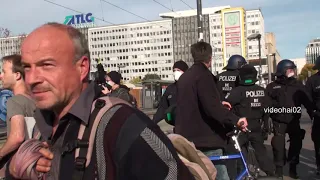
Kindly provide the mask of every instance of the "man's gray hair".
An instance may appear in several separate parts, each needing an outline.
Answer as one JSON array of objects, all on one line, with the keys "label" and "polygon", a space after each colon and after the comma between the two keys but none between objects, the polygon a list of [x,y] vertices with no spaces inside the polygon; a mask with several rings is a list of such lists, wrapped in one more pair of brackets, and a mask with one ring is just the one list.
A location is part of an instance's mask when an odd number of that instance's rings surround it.
[{"label": "man's gray hair", "polygon": [[51,22],[46,24],[45,25],[54,27],[62,30],[66,30],[68,33],[68,34],[74,45],[75,50],[75,54],[74,61],[76,62],[81,59],[82,56],[85,56],[89,58],[90,61],[90,54],[87,41],[85,38],[85,36],[77,29],[71,26],[66,25],[54,22]]}]

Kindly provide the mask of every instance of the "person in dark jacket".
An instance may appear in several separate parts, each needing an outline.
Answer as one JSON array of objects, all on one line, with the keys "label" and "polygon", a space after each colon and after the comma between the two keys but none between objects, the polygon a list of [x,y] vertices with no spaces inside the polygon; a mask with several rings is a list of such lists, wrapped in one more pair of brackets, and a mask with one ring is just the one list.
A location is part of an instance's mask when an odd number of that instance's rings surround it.
[{"label": "person in dark jacket", "polygon": [[255,84],[258,81],[257,76],[257,72],[254,66],[248,64],[243,66],[239,71],[239,86],[234,88],[230,92],[226,97],[226,101],[230,103],[232,107],[232,111],[239,117],[246,117],[248,121],[248,128],[252,132],[240,135],[240,145],[245,148],[249,141],[255,151],[255,156],[258,162],[260,167],[267,175],[272,176],[274,175],[274,169],[272,165],[272,161],[266,156],[261,154],[267,154],[266,148],[264,145],[264,139],[261,126],[261,120],[265,124],[264,128],[268,128],[268,122],[269,116],[266,112],[265,114],[263,109],[269,106],[268,98],[267,97],[265,88],[259,86]]},{"label": "person in dark jacket", "polygon": [[176,84],[181,75],[189,68],[187,64],[183,61],[182,60],[175,62],[173,66],[173,70],[174,78],[175,82],[167,87],[165,92],[162,97],[160,101],[159,106],[156,113],[153,117],[153,121],[156,123],[158,123],[165,118],[165,113],[168,108],[173,105],[176,104],[177,93],[177,89]]},{"label": "person in dark jacket", "polygon": [[227,66],[222,69],[226,69],[227,70],[217,75],[218,82],[217,83],[218,91],[219,89],[221,99],[224,100],[225,98],[228,94],[233,88],[237,87],[238,83],[237,85],[238,78],[237,80],[239,74],[239,70],[243,65],[247,64],[245,58],[240,55],[233,55],[229,58]]},{"label": "person in dark jacket", "polygon": [[102,92],[105,94],[113,97],[117,97],[126,101],[130,103],[132,102],[132,95],[129,93],[130,89],[126,86],[120,84],[122,78],[121,74],[115,71],[110,71],[106,76],[106,81],[110,88],[111,89],[105,88]]},{"label": "person in dark jacket", "polygon": [[[265,111],[270,114],[270,116],[273,122],[274,134],[271,143],[273,148],[274,160],[276,167],[276,173],[279,178],[283,178],[283,166],[289,161],[289,176],[294,179],[298,178],[296,167],[299,162],[299,156],[302,145],[302,141],[306,131],[300,128],[301,106],[303,104],[311,118],[313,115],[313,106],[311,100],[310,100],[305,88],[302,83],[295,78],[295,73],[296,65],[290,60],[286,59],[279,62],[277,66],[277,71],[276,73],[277,79],[273,82],[267,85],[267,93],[271,103],[271,107],[268,107]],[[285,141],[285,136],[287,132],[289,135],[290,141],[290,145],[287,158],[286,160]]]},{"label": "person in dark jacket", "polygon": [[[190,141],[194,143],[196,148],[204,152],[208,156],[219,155],[223,155],[223,150],[226,144],[227,134],[225,126],[228,125],[242,125],[242,129],[247,126],[247,122],[246,118],[239,118],[223,106],[216,85],[215,76],[207,69],[211,66],[212,58],[212,49],[211,45],[205,42],[199,42],[191,46],[191,51],[194,61],[194,65],[182,75],[177,83],[177,101],[175,127],[175,133],[182,135]],[[226,166],[221,163],[215,164],[217,171],[217,180],[223,179],[221,180],[229,179]]]},{"label": "person in dark jacket", "polygon": [[312,140],[314,143],[315,154],[317,169],[317,175],[320,175],[320,71],[319,73],[320,67],[320,55],[317,59],[313,68],[314,70],[318,70],[318,72],[307,79],[306,86],[308,92],[312,99],[314,106],[315,110],[312,128],[311,136]]},{"label": "person in dark jacket", "polygon": [[[225,98],[229,93],[232,89],[238,86],[238,81],[239,69],[245,64],[247,64],[245,58],[240,55],[233,55],[229,58],[227,66],[223,68],[223,69],[227,70],[221,73],[216,76],[217,82],[217,88],[219,91],[221,100],[225,100]],[[240,164],[241,162],[242,161],[236,159],[230,160],[226,161],[226,163],[229,175],[232,178],[237,176],[238,175],[236,171],[235,172],[235,167],[234,165],[238,160]],[[228,144],[226,148],[226,153],[229,154],[237,153],[237,151],[234,146],[234,141],[230,138],[227,140]],[[230,127],[229,131],[233,131],[232,130],[233,127]]]}]

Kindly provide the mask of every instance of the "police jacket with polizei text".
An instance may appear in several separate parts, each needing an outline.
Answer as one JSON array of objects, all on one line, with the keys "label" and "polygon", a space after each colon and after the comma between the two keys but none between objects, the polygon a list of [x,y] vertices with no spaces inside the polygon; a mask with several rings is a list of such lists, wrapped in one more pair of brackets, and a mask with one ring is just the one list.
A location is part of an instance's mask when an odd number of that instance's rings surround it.
[{"label": "police jacket with polizei text", "polygon": [[231,90],[229,95],[226,97],[226,101],[230,103],[232,107],[232,111],[238,116],[241,117],[246,117],[248,121],[248,128],[251,130],[260,130],[261,128],[260,120],[267,121],[269,117],[268,114],[264,113],[264,108],[269,106],[269,104],[265,88],[262,87],[255,84],[251,85],[242,86],[239,86]]},{"label": "police jacket with polizei text", "polygon": [[177,100],[176,101],[177,92],[177,88],[176,83],[173,83],[166,88],[165,92],[161,98],[159,105],[159,106],[156,113],[153,117],[153,120],[156,124],[165,118],[165,112],[171,105],[176,104]]},{"label": "police jacket with polizei text", "polygon": [[267,94],[270,99],[271,103],[271,107],[269,109],[272,107],[278,112],[270,113],[270,117],[275,121],[284,123],[288,123],[293,120],[297,120],[301,118],[301,105],[305,106],[310,116],[313,110],[313,106],[311,101],[307,93],[306,89],[301,82],[298,81],[294,78],[280,78],[275,81],[267,85]]},{"label": "police jacket with polizei text", "polygon": [[235,125],[239,119],[239,118],[227,109],[223,107],[220,98],[219,93],[216,87],[216,80],[214,76],[204,64],[200,63],[196,63],[182,75],[177,83],[177,105],[176,109],[175,132],[183,136],[194,143],[197,148],[224,148],[226,143],[226,138],[227,129],[224,127],[229,124],[231,125]]},{"label": "police jacket with polizei text", "polygon": [[238,79],[239,71],[237,70],[227,70],[217,75],[216,77],[218,81],[217,83],[217,87],[219,91],[221,99],[224,100],[227,94],[234,88],[238,86]]},{"label": "police jacket with polizei text", "polygon": [[306,87],[309,94],[310,95],[314,105],[314,107],[316,111],[317,116],[320,116],[320,74],[319,72],[309,77],[306,83]]}]

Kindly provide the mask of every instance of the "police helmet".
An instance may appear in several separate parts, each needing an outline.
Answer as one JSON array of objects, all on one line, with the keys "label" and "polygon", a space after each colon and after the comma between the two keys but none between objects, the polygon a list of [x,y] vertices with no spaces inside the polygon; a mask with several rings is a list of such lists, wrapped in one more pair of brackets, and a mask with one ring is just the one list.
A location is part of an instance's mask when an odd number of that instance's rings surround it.
[{"label": "police helmet", "polygon": [[313,68],[313,70],[320,70],[320,56],[318,56],[316,60],[315,64]]},{"label": "police helmet", "polygon": [[288,59],[283,59],[285,60],[281,60],[277,65],[276,77],[277,76],[284,76],[286,75],[286,71],[289,69],[296,69],[296,66],[293,61],[292,61]]},{"label": "police helmet", "polygon": [[239,70],[239,84],[244,85],[250,85],[254,84],[258,81],[257,76],[257,71],[255,67],[249,64],[245,64],[247,65],[243,65]]},{"label": "police helmet", "polygon": [[244,57],[240,55],[233,55],[229,58],[227,66],[222,69],[232,70],[236,70],[241,68],[241,66],[246,65],[244,64],[248,64],[247,63]]}]

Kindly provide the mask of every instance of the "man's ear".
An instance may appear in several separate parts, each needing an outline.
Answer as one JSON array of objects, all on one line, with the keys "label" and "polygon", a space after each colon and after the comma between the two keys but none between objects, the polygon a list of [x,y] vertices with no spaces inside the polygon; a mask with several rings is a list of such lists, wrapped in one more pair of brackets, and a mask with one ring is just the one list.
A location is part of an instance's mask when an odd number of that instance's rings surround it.
[{"label": "man's ear", "polygon": [[14,72],[16,81],[23,79],[22,78],[22,76],[20,72],[16,72],[15,74]]},{"label": "man's ear", "polygon": [[81,77],[81,81],[85,80],[89,74],[90,66],[90,61],[88,57],[86,56],[81,56],[83,57],[79,60],[78,61],[76,64],[81,76],[79,77]]}]

